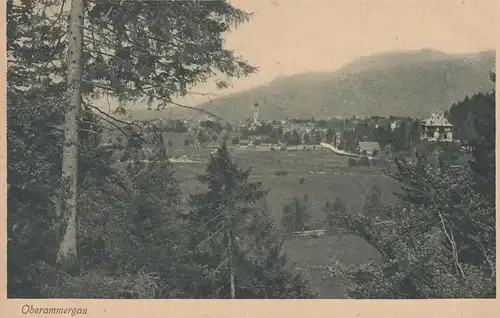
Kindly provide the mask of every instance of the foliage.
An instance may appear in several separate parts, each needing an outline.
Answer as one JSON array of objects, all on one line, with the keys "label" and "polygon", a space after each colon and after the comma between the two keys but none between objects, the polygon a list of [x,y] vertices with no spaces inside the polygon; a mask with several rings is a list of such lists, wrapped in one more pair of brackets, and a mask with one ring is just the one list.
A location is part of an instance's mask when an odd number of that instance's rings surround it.
[{"label": "foliage", "polygon": [[420,124],[418,120],[413,120],[409,118],[404,118],[399,120],[398,124],[392,132],[392,140],[391,144],[396,151],[407,150],[412,146],[420,141]]},{"label": "foliage", "polygon": [[[92,101],[104,92],[121,100],[148,97],[148,101],[172,102],[172,98],[189,93],[189,86],[208,80],[212,75],[236,76],[245,75],[256,70],[223,47],[222,34],[238,24],[247,20],[249,15],[225,2],[133,1],[86,1],[84,33],[84,68],[83,107],[78,126],[80,142],[78,220],[78,259],[72,271],[61,272],[56,268],[55,255],[65,225],[58,208],[61,168],[62,126],[65,102],[65,49],[67,45],[68,11],[64,0],[42,1],[23,0],[19,2],[7,1],[8,97],[7,113],[8,175],[8,297],[126,297],[119,291],[132,284],[137,291],[143,278],[153,274],[156,286],[143,293],[143,297],[177,297],[186,295],[186,283],[192,280],[186,273],[196,272],[184,251],[186,228],[178,213],[178,186],[173,177],[172,170],[165,158],[164,144],[160,128],[184,131],[185,127],[179,122],[172,123],[173,127],[121,121],[94,106]],[[131,161],[125,172],[114,168],[113,151],[102,146],[102,138],[112,127],[122,134],[116,148],[123,148],[123,161]],[[145,155],[155,162],[148,166],[138,163]],[[45,273],[59,273],[59,279],[47,279]],[[154,144],[152,152],[145,154],[144,144]],[[223,81],[216,81],[220,88],[227,84]]]},{"label": "foliage", "polygon": [[290,145],[299,145],[303,142],[301,142],[301,137],[299,132],[295,129],[290,133],[289,138],[287,144]]},{"label": "foliage", "polygon": [[51,22],[40,17],[40,10],[33,2],[25,1],[19,3],[7,2],[7,43],[8,57],[7,80],[7,199],[8,213],[7,217],[8,253],[8,294],[12,297],[37,297],[41,294],[33,276],[29,274],[29,267],[32,263],[45,260],[50,261],[54,259],[60,232],[59,222],[55,201],[60,171],[60,151],[62,144],[60,125],[62,121],[61,110],[62,110],[61,95],[64,85],[49,75],[60,72],[60,66],[50,61],[60,59],[64,47],[59,41],[66,31],[56,27],[47,32]]},{"label": "foliage", "polygon": [[337,197],[333,203],[329,201],[326,202],[324,208],[323,206],[323,211],[325,214],[326,223],[328,227],[328,229],[332,231],[336,231],[338,227],[337,220],[337,216],[341,215],[345,215],[349,212],[347,212],[347,208],[343,202]]},{"label": "foliage", "polygon": [[309,133],[305,133],[303,136],[303,140],[304,144],[310,144],[311,138],[310,139],[310,135]]},{"label": "foliage", "polygon": [[322,131],[321,131],[317,129],[315,130],[314,131],[314,137],[313,141],[315,145],[319,145],[322,141],[323,139],[323,135]]},{"label": "foliage", "polygon": [[289,262],[286,256],[282,251],[283,242],[279,242],[270,248],[263,260],[253,265],[253,269],[246,278],[250,287],[244,287],[241,291],[241,298],[255,298],[278,299],[306,299],[315,298],[316,295],[312,292],[311,288],[308,283],[304,281],[300,272],[292,270]]},{"label": "foliage", "polygon": [[205,130],[213,132],[219,135],[224,128],[221,124],[221,123],[213,121],[208,120],[206,121],[201,121],[199,124],[199,126],[205,129]]},{"label": "foliage", "polygon": [[[358,267],[341,270],[340,266],[335,266],[333,271],[354,279],[350,295],[357,298],[390,298],[495,297],[495,272],[494,261],[495,249],[494,208],[486,202],[469,187],[471,179],[470,171],[460,171],[460,175],[450,172],[440,173],[427,166],[425,175],[412,165],[400,163],[402,172],[408,187],[402,195],[402,201],[396,205],[384,208],[379,215],[373,218],[362,214],[337,216],[337,222],[344,231],[361,236],[379,250],[384,259],[383,264],[368,264]],[[455,177],[450,185],[451,176]]]},{"label": "foliage", "polygon": [[286,170],[278,170],[273,173],[277,176],[281,176],[288,175],[289,172]]},{"label": "foliage", "polygon": [[326,135],[326,142],[328,143],[332,143],[333,141],[335,136],[335,132],[332,128],[328,128]]},{"label": "foliage", "polygon": [[354,158],[350,157],[348,160],[348,163],[349,167],[364,166],[370,166],[371,164],[370,160],[367,156],[363,156],[359,158]]},{"label": "foliage", "polygon": [[208,142],[210,140],[209,137],[206,132],[202,131],[204,130],[199,130],[199,131],[196,136],[196,140],[201,144]]},{"label": "foliage", "polygon": [[474,127],[479,136],[477,139],[471,142],[473,159],[471,163],[471,168],[474,173],[475,177],[474,183],[476,190],[484,195],[488,196],[488,199],[494,202],[495,198],[496,177],[496,158],[495,154],[496,146],[496,124],[495,109],[496,105],[495,98],[495,91],[488,96],[482,107],[474,118]]},{"label": "foliage", "polygon": [[384,148],[386,145],[391,143],[393,139],[392,130],[390,124],[386,125],[388,126],[379,125],[376,129],[375,134],[376,141],[380,144],[381,148]]},{"label": "foliage", "polygon": [[156,277],[142,271],[134,275],[126,275],[118,277],[109,276],[105,271],[99,270],[92,270],[81,275],[77,276],[72,276],[62,271],[58,271],[41,263],[33,266],[34,271],[40,271],[37,276],[42,277],[49,283],[49,279],[59,282],[54,286],[53,282],[44,285],[43,294],[51,298],[94,298],[113,299],[126,298],[147,299],[154,298],[158,287]]},{"label": "foliage", "polygon": [[188,128],[184,121],[177,119],[170,119],[161,123],[162,128],[165,132],[169,132],[186,133],[188,130]]},{"label": "foliage", "polygon": [[282,220],[284,228],[289,232],[303,231],[308,229],[308,223],[311,217],[311,216],[308,210],[308,198],[305,194],[303,198],[294,197],[291,203],[287,204],[283,207],[283,218]]},{"label": "foliage", "polygon": [[[393,175],[402,185],[399,202],[393,205],[375,209],[379,212],[376,216],[359,213],[348,213],[335,215],[335,220],[343,231],[361,236],[379,251],[383,258],[381,263],[370,263],[359,266],[346,266],[336,261],[327,270],[327,275],[339,276],[351,279],[350,296],[357,298],[495,298],[496,256],[494,187],[477,187],[478,174],[473,163],[457,169],[442,162],[438,165],[427,162],[424,157],[417,155],[415,162],[410,162],[402,158],[397,160],[398,172]],[[490,114],[489,124],[482,132],[485,136],[480,138],[474,149],[484,149],[484,153],[474,150],[475,160],[487,160],[494,154],[491,138],[494,133],[494,123],[490,112],[492,108],[482,108],[483,115]],[[494,170],[486,173],[483,169],[481,173],[494,181]],[[484,154],[483,159],[476,154]]]},{"label": "foliage", "polygon": [[[87,90],[94,93],[100,90],[124,98],[132,99],[147,96],[150,102],[156,100],[169,103],[175,95],[186,95],[190,85],[206,81],[210,75],[224,74],[231,77],[249,74],[255,69],[242,60],[235,57],[233,52],[223,48],[222,34],[250,18],[249,14],[233,7],[225,1],[210,2],[162,1],[147,2],[126,1],[122,4],[112,1],[97,1],[87,6],[85,31],[86,49],[85,80],[88,85]],[[228,86],[224,81],[217,81],[219,87]]]},{"label": "foliage", "polygon": [[370,191],[367,196],[363,210],[363,213],[365,216],[373,218],[377,216],[383,208],[383,203],[381,189],[376,185],[374,185],[370,190]]},{"label": "foliage", "polygon": [[455,138],[464,141],[470,142],[478,138],[474,125],[474,118],[477,114],[478,110],[484,110],[490,102],[490,94],[480,93],[471,96],[466,96],[465,99],[459,102],[452,104],[450,108],[448,117],[449,121],[454,127]]}]

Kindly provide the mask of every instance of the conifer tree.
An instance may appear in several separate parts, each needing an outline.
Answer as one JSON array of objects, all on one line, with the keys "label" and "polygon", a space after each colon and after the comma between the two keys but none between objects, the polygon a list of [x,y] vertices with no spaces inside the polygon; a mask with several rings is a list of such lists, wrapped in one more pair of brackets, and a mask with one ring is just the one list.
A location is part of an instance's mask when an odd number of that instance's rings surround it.
[{"label": "conifer tree", "polygon": [[324,208],[323,206],[323,211],[325,214],[326,222],[329,230],[335,231],[338,227],[337,220],[339,216],[344,215],[347,213],[347,208],[343,202],[341,201],[339,197],[338,196],[332,204],[329,200],[326,202]]},{"label": "conifer tree", "polygon": [[326,135],[326,142],[329,143],[330,143],[334,142],[335,132],[332,128],[328,128]]},{"label": "conifer tree", "polygon": [[283,218],[282,220],[284,228],[289,232],[303,231],[308,229],[308,222],[311,217],[309,213],[308,204],[308,198],[306,195],[302,198],[298,197],[294,197],[291,203],[287,204],[283,207]]},{"label": "conifer tree", "polygon": [[370,217],[374,218],[375,217],[381,212],[383,208],[382,195],[380,188],[378,185],[374,185],[370,190],[366,198],[365,204],[363,210],[364,215]]},{"label": "conifer tree", "polygon": [[[66,220],[60,246],[61,259],[77,259],[76,251],[78,180],[78,152],[80,144],[77,126],[82,113],[94,112],[104,120],[116,124],[115,118],[93,105],[93,100],[103,94],[117,98],[120,102],[119,112],[123,114],[126,101],[146,98],[150,106],[154,101],[160,109],[170,103],[179,104],[174,101],[175,96],[189,94],[189,86],[207,81],[212,74],[234,77],[250,74],[255,69],[223,47],[222,34],[250,18],[249,14],[232,6],[225,1],[210,2],[204,1],[96,1],[72,0],[69,20],[65,1],[52,1],[40,3],[29,0],[18,4],[9,2],[9,12],[13,13],[20,8],[31,16],[31,20],[25,19],[28,24],[32,21],[43,21],[45,25],[42,34],[52,34],[56,31],[70,29],[70,35],[43,39],[42,50],[35,48],[46,60],[45,65],[53,64],[59,67],[50,76],[68,77],[65,100],[71,107],[64,110],[65,119],[64,134],[66,141],[63,145],[61,196],[61,212]],[[63,62],[59,43],[69,47],[68,63]],[[217,87],[226,87],[228,83],[217,79]],[[28,41],[15,43],[21,51]],[[56,16],[51,15],[50,11],[57,12]]]},{"label": "conifer tree", "polygon": [[191,200],[192,211],[186,216],[190,224],[192,233],[190,247],[194,251],[193,260],[204,269],[197,280],[192,283],[196,285],[195,298],[284,298],[299,295],[309,295],[305,283],[285,266],[287,262],[283,257],[281,245],[263,200],[267,192],[260,183],[252,183],[248,181],[250,170],[242,170],[234,164],[228,150],[226,143],[222,143],[216,154],[212,156],[204,174],[199,177],[199,181],[206,187],[206,191],[192,195]]}]

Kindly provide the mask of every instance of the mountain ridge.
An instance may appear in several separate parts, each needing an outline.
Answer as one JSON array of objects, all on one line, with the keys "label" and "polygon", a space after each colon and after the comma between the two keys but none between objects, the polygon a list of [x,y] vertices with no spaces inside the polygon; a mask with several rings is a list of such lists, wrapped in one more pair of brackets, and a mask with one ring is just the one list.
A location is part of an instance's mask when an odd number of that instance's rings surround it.
[{"label": "mountain ridge", "polygon": [[[420,117],[429,115],[432,111],[448,109],[455,102],[475,93],[491,91],[495,86],[489,81],[489,72],[495,68],[495,50],[461,54],[449,54],[431,49],[425,48],[421,50],[385,52],[357,58],[335,71],[312,72],[280,77],[270,82],[248,90],[219,97],[196,106],[228,120],[245,120],[251,116],[253,103],[256,99],[260,104],[260,118],[269,120],[295,117],[310,118],[308,117],[322,118],[340,116],[350,117],[354,115],[365,116],[401,116]],[[175,116],[192,116],[197,111],[175,110]]]}]

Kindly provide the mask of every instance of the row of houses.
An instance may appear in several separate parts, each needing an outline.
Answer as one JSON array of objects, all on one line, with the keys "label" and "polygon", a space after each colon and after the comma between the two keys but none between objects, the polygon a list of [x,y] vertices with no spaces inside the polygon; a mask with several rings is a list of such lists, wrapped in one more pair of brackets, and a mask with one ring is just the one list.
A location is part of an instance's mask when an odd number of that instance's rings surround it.
[{"label": "row of houses", "polygon": [[[435,112],[428,118],[421,121],[421,135],[420,139],[423,141],[446,141],[450,142],[453,141],[453,125],[450,124],[443,114]],[[321,139],[322,143],[326,141],[326,136],[328,132],[328,128],[315,128],[313,123],[291,123],[287,121],[282,121],[274,123],[273,127],[277,129],[281,128],[284,133],[296,131],[299,135],[302,143],[306,143],[305,136],[309,135],[310,140]],[[357,146],[359,153],[365,153],[372,155],[380,150],[380,146],[377,142],[369,141],[360,141]],[[247,140],[240,140],[240,146],[252,146],[252,144],[262,143],[269,136],[261,136],[255,135]],[[332,145],[341,149],[343,144],[343,139],[340,133],[336,131]],[[377,120],[373,124],[380,125],[387,124],[382,120],[387,120],[385,117]],[[391,123],[392,130],[397,126],[398,122]]]}]

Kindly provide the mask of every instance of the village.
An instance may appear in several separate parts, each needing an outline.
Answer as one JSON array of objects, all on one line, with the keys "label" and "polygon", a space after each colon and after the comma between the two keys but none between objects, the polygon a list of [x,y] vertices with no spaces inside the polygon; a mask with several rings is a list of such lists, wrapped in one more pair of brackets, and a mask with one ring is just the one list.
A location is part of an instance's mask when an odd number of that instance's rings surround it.
[{"label": "village", "polygon": [[242,151],[283,151],[287,152],[302,151],[322,151],[332,152],[337,155],[346,156],[359,159],[366,157],[371,161],[380,158],[381,154],[396,154],[409,150],[417,144],[460,144],[459,140],[453,138],[453,127],[446,117],[446,112],[435,111],[426,119],[415,119],[406,117],[354,116],[350,118],[337,117],[324,119],[301,119],[295,118],[279,120],[263,120],[259,118],[259,102],[255,102],[252,108],[252,116],[245,121],[222,123],[217,119],[206,114],[200,115],[193,119],[187,120],[169,120],[156,123],[172,133],[182,133],[183,142],[174,146],[169,138],[170,134],[165,134],[166,146],[174,151],[171,160],[179,161],[200,160],[199,151],[189,150],[205,150],[215,153],[219,147],[221,141],[225,141],[231,149]]}]

